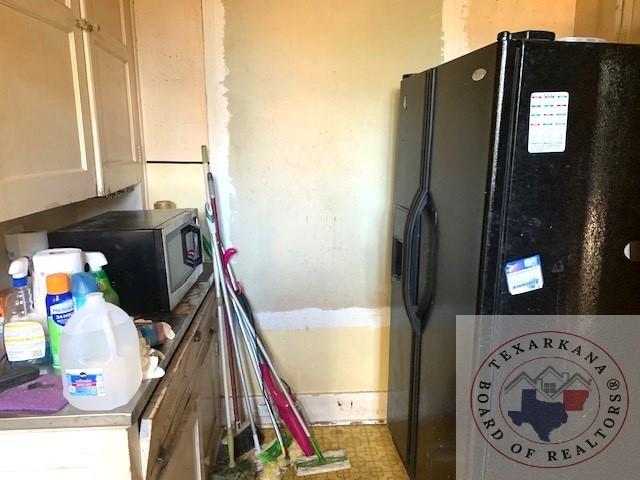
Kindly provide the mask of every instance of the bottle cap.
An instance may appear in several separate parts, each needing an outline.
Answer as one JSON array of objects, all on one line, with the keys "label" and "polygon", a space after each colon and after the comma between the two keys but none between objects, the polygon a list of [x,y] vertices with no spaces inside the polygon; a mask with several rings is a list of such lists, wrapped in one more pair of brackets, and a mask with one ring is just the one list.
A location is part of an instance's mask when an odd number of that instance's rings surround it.
[{"label": "bottle cap", "polygon": [[67,274],[63,273],[57,273],[46,276],[46,281],[47,293],[53,295],[58,295],[63,294],[69,292],[69,278]]},{"label": "bottle cap", "polygon": [[89,293],[94,292],[98,292],[99,290],[96,280],[91,273],[87,272],[82,272],[80,273],[76,273],[71,275],[71,291],[74,296],[83,296]]},{"label": "bottle cap", "polygon": [[28,283],[27,277],[14,277],[12,281],[12,286],[15,287],[22,287],[27,285]]},{"label": "bottle cap", "polygon": [[29,266],[27,257],[21,257],[11,262],[8,272],[12,277],[12,285],[15,287],[19,287],[26,286],[28,282],[27,276],[28,274],[28,268]]},{"label": "bottle cap", "polygon": [[93,305],[102,301],[104,301],[102,292],[91,292],[86,295],[86,301],[85,305]]}]

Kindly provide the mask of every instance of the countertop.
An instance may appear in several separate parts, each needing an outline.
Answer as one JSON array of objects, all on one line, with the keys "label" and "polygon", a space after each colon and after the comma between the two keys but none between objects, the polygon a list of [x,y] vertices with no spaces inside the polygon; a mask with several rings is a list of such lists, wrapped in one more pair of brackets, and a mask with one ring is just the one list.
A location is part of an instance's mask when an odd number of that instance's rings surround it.
[{"label": "countertop", "polygon": [[[136,394],[128,404],[110,411],[85,411],[79,410],[68,404],[58,412],[51,414],[20,412],[0,412],[0,430],[16,430],[50,428],[109,427],[128,427],[137,421],[153,393],[160,379],[143,380]],[[203,273],[181,302],[172,312],[164,314],[143,315],[141,318],[154,321],[163,321],[170,324],[176,335],[173,340],[167,340],[162,346],[155,348],[164,354],[165,358],[161,360],[159,366],[166,369],[179,344],[208,293],[212,284],[212,270],[210,264],[206,264]],[[50,366],[47,373],[54,373]]]}]

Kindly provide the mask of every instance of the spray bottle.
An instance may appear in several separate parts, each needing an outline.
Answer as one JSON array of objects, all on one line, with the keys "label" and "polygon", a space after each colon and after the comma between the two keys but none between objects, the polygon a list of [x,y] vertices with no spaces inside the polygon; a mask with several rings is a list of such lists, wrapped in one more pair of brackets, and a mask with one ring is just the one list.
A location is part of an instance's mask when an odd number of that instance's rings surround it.
[{"label": "spray bottle", "polygon": [[51,361],[49,349],[49,332],[46,318],[42,317],[34,310],[32,296],[28,283],[28,269],[29,265],[27,257],[21,257],[10,263],[9,272],[13,279],[13,290],[7,297],[5,312],[4,343],[8,359],[12,367],[16,367],[28,365],[48,365]]},{"label": "spray bottle", "polygon": [[104,299],[108,302],[119,307],[119,297],[113,288],[106,273],[102,267],[108,264],[105,255],[101,252],[85,252],[85,255],[90,268],[91,273],[96,280],[98,287],[103,294]]}]

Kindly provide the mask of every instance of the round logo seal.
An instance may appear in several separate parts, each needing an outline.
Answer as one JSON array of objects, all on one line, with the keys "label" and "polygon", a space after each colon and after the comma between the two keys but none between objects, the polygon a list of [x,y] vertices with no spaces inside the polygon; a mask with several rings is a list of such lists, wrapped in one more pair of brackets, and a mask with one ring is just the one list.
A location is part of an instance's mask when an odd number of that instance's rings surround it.
[{"label": "round logo seal", "polygon": [[629,399],[625,377],[619,366],[611,355],[595,343],[585,338],[565,332],[545,331],[531,333],[514,338],[503,344],[486,357],[474,377],[470,399],[473,418],[480,433],[492,447],[507,458],[524,465],[541,468],[560,468],[578,464],[598,455],[614,441],[626,420]]}]

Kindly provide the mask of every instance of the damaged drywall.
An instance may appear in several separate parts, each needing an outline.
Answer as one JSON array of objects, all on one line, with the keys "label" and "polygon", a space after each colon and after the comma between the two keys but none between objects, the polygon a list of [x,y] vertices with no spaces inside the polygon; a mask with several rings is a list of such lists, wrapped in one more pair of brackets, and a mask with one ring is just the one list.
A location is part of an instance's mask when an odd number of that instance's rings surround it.
[{"label": "damaged drywall", "polygon": [[573,35],[576,0],[541,0],[534,2],[526,0],[443,0],[442,16],[443,42],[443,58],[447,61],[494,42],[498,33],[502,31],[545,30],[553,31],[560,38]]},{"label": "damaged drywall", "polygon": [[235,192],[229,172],[229,158],[230,146],[229,125],[231,117],[227,95],[228,89],[225,82],[229,72],[226,64],[224,39],[225,33],[225,10],[222,0],[203,0],[202,6],[203,14],[204,55],[208,120],[209,128],[208,142],[210,153],[211,164],[216,180],[218,209],[220,213],[221,227],[225,244],[230,245],[231,232],[234,213],[231,207],[231,200]]}]

